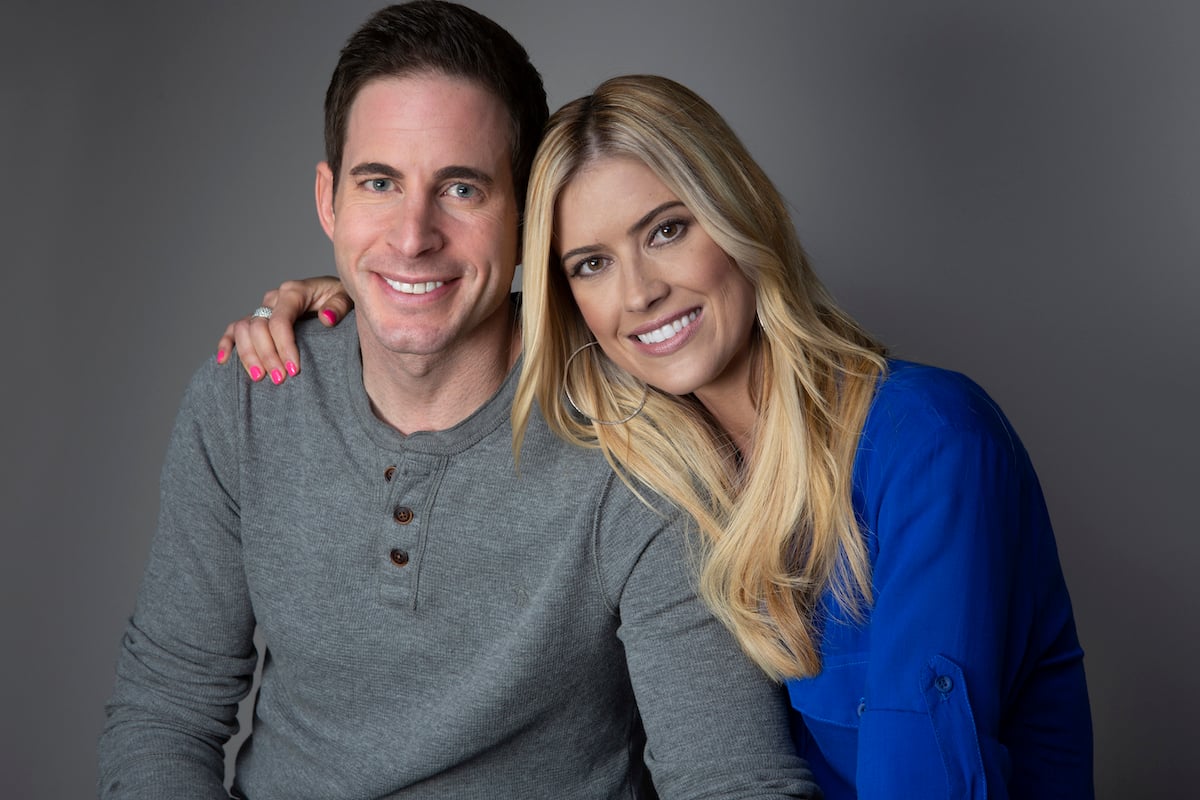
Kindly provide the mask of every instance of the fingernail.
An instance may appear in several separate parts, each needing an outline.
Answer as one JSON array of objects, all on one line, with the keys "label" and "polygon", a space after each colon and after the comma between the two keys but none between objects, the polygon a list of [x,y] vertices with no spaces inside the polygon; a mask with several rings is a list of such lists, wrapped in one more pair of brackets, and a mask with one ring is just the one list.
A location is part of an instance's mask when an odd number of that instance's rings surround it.
[{"label": "fingernail", "polygon": [[271,372],[271,378],[273,383],[277,385],[281,383],[283,379],[283,373],[278,369],[273,369]]},{"label": "fingernail", "polygon": [[262,369],[256,366],[250,367],[249,373],[252,381],[258,381],[263,377],[263,373]]},{"label": "fingernail", "polygon": [[224,349],[219,349],[216,358],[217,364],[223,364],[225,359],[226,354]]},{"label": "fingernail", "polygon": [[288,375],[294,377],[298,372],[298,368],[294,362],[288,361],[285,366],[287,371]]},{"label": "fingernail", "polygon": [[322,317],[326,319],[331,325],[337,323],[337,317],[336,313],[328,309],[326,309],[320,312]]}]

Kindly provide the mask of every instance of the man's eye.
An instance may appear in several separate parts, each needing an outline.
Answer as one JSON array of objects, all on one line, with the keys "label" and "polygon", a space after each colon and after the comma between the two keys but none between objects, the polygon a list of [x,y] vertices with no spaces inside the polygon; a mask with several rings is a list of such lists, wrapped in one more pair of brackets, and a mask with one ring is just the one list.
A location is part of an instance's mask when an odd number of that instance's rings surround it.
[{"label": "man's eye", "polygon": [[375,192],[387,192],[392,190],[394,186],[392,179],[386,178],[373,178],[364,182],[364,186],[369,190]]},{"label": "man's eye", "polygon": [[447,193],[456,198],[463,199],[474,199],[478,194],[478,189],[470,184],[460,183],[455,183],[450,186]]}]

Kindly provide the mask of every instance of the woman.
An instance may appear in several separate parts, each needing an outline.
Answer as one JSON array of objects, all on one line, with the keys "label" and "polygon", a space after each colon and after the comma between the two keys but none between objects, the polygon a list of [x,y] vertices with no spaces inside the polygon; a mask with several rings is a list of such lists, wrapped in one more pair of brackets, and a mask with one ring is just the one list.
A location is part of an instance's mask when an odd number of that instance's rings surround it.
[{"label": "woman", "polygon": [[[702,533],[701,590],[711,606],[764,671],[787,682],[798,748],[830,797],[1091,797],[1091,720],[1077,636],[1045,506],[1030,461],[1006,418],[982,390],[962,375],[886,358],[885,349],[835,305],[811,272],[781,197],[721,117],[696,94],[662,77],[615,78],[553,115],[535,162],[527,207],[523,314],[524,366],[513,414],[516,450],[535,400],[554,431],[581,446],[601,448],[623,477],[644,483],[690,513]],[[328,286],[291,284],[285,298],[269,295],[277,333]],[[241,323],[221,341],[222,358],[235,335],[244,361],[258,367],[257,346],[275,358],[267,326]]]}]

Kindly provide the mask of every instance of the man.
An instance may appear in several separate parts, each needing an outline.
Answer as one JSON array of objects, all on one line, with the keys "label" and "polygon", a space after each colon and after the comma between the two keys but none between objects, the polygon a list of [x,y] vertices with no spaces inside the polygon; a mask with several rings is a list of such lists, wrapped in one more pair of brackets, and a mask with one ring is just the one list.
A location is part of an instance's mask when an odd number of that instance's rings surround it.
[{"label": "man", "polygon": [[127,629],[100,749],[100,797],[224,797],[222,752],[257,661],[252,636],[257,624],[266,647],[252,735],[239,753],[233,792],[253,800],[350,797],[650,797],[643,757],[661,797],[795,797],[815,791],[788,741],[782,701],[693,594],[684,537],[665,509],[655,514],[615,478],[602,458],[567,447],[534,421],[518,474],[512,466],[509,411],[519,354],[515,309],[508,292],[518,257],[518,229],[529,166],[546,114],[544,89],[524,50],[496,24],[461,6],[423,0],[376,13],[345,46],[326,98],[326,162],[317,167],[317,209],[357,311],[333,332],[299,331],[305,378],[268,391],[237,371],[210,364],[198,371],[184,399],[164,469],[160,522],[135,612]]}]

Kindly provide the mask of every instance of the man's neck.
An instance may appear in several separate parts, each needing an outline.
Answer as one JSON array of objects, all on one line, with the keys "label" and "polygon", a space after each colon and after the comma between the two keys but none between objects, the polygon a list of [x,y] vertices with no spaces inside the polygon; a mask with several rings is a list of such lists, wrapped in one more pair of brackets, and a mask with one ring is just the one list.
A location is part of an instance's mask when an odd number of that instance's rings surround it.
[{"label": "man's neck", "polygon": [[451,349],[428,355],[397,354],[362,348],[364,386],[375,415],[403,434],[448,429],[467,418],[493,397],[503,383],[520,353],[520,333],[511,312],[500,317],[494,324],[482,326],[493,330],[477,330],[470,340],[455,344]]}]

